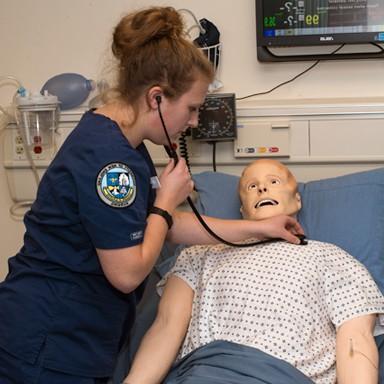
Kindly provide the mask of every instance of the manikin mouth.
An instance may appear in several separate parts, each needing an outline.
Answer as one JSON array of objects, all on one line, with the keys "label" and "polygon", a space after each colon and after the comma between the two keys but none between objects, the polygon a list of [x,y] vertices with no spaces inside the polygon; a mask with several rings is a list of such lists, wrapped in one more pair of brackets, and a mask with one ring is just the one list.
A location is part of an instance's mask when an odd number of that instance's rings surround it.
[{"label": "manikin mouth", "polygon": [[259,201],[258,201],[256,205],[255,206],[256,209],[265,206],[274,206],[279,204],[276,200],[272,199],[263,199]]}]

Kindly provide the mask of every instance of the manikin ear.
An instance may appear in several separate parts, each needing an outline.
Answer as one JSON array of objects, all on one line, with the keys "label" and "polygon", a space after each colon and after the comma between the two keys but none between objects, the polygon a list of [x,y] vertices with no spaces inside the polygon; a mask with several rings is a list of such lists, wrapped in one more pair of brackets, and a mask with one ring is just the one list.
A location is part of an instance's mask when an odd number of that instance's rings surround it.
[{"label": "manikin ear", "polygon": [[295,196],[298,203],[298,210],[300,210],[302,206],[301,198],[301,194],[300,196],[299,192],[296,192],[296,196]]},{"label": "manikin ear", "polygon": [[163,95],[163,91],[161,87],[159,86],[152,86],[147,92],[146,97],[147,103],[150,109],[156,109],[157,111],[158,105],[158,100],[163,100],[164,99]]}]

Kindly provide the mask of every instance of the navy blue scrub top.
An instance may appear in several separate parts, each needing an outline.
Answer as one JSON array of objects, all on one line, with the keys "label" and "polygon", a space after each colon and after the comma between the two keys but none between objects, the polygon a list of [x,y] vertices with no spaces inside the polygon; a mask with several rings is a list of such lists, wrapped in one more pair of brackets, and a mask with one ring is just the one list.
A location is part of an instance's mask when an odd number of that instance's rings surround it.
[{"label": "navy blue scrub top", "polygon": [[24,220],[26,228],[23,247],[17,255],[9,260],[9,273],[4,282],[0,284],[0,347],[17,357],[34,364],[43,351],[43,367],[77,375],[103,377],[111,375],[121,341],[126,336],[135,315],[135,308],[142,286],[130,294],[124,294],[113,287],[104,276],[95,249],[114,249],[133,246],[142,243],[149,207],[153,205],[155,194],[150,182],[156,172],[143,143],[138,148],[132,148],[116,123],[104,116],[88,111],[62,146],[41,180],[36,200]]}]

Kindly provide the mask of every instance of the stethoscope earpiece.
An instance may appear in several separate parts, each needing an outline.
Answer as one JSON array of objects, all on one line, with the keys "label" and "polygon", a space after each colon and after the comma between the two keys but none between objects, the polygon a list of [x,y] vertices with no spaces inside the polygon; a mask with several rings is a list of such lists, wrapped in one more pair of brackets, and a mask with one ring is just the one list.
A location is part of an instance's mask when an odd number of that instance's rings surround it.
[{"label": "stethoscope earpiece", "polygon": [[160,95],[156,95],[155,98],[158,105],[162,102],[162,99]]}]

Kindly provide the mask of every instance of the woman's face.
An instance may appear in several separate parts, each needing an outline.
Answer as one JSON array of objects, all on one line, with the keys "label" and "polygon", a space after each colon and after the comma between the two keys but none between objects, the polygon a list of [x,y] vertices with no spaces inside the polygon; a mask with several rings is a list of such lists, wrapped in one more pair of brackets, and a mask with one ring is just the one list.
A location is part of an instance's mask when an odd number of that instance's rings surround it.
[{"label": "woman's face", "polygon": [[[200,77],[193,82],[191,88],[177,99],[167,99],[166,97],[162,97],[162,101],[160,106],[164,121],[169,135],[172,142],[183,132],[189,127],[193,128],[198,125],[199,109],[205,99],[208,89],[208,81]],[[161,127],[163,139],[160,144],[168,144],[164,134],[162,126]]]}]

